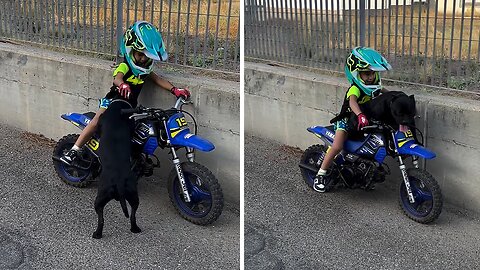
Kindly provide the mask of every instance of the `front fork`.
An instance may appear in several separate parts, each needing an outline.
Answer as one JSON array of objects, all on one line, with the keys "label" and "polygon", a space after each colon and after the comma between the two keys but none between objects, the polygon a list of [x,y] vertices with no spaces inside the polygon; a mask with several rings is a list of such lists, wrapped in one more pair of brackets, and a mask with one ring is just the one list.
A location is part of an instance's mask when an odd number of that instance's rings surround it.
[{"label": "front fork", "polygon": [[[180,159],[178,157],[174,148],[175,147],[171,147],[172,161],[175,167],[177,174],[184,198],[185,202],[191,202],[191,200],[185,180],[185,179],[181,165]],[[188,154],[188,148],[187,150],[187,156]]]},{"label": "front fork", "polygon": [[[401,156],[399,155],[398,157],[399,167],[402,174],[403,180],[405,185],[409,200],[410,203],[415,203],[415,201],[411,188],[408,176],[406,167]],[[418,169],[418,158],[415,158],[414,156],[413,163],[416,169],[417,167]]]},{"label": "front fork", "polygon": [[194,150],[194,149],[190,147],[186,147],[186,156],[188,161],[193,162],[194,162],[195,157]]},{"label": "front fork", "polygon": [[417,156],[412,156],[412,162],[415,168],[418,169],[419,169],[419,165],[418,158]]}]

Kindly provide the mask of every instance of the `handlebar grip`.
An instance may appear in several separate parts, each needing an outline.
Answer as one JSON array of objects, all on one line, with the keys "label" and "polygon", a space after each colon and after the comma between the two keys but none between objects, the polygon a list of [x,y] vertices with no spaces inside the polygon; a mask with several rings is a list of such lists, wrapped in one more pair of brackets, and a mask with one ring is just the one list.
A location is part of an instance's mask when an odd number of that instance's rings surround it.
[{"label": "handlebar grip", "polygon": [[140,108],[134,108],[130,109],[121,109],[120,114],[123,115],[127,114],[138,113],[140,112]]},{"label": "handlebar grip", "polygon": [[370,129],[378,129],[379,127],[379,125],[368,125],[370,126],[366,126],[360,129],[362,131]]}]

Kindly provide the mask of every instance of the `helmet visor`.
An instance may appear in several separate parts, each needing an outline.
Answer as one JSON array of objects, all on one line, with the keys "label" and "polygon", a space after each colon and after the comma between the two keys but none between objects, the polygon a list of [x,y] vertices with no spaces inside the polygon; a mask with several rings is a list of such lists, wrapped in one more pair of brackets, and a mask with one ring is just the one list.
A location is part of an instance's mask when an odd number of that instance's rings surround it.
[{"label": "helmet visor", "polygon": [[145,50],[142,51],[142,53],[146,55],[149,58],[155,60],[160,60],[160,56],[159,58],[158,54],[154,54],[145,49]]},{"label": "helmet visor", "polygon": [[142,51],[148,58],[159,61],[166,61],[168,59],[168,55],[166,51],[164,50],[160,51],[156,53],[153,53],[145,49],[145,50]]}]

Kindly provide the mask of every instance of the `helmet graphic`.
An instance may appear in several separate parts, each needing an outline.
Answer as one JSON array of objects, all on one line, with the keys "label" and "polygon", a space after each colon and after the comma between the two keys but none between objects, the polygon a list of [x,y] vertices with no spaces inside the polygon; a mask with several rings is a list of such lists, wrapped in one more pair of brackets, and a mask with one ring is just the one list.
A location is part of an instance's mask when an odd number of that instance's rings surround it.
[{"label": "helmet graphic", "polygon": [[[391,65],[387,61],[382,55],[375,50],[370,48],[362,47],[355,47],[352,51],[347,58],[345,66],[345,73],[349,82],[355,85],[361,89],[366,95],[372,96],[376,92],[382,88],[380,75],[379,72],[382,71],[386,71],[392,69]],[[366,85],[359,75],[359,71],[376,71],[376,79],[374,83],[370,85]]]},{"label": "helmet graphic", "polygon": [[120,46],[120,50],[121,54],[126,60],[132,69],[132,71],[136,77],[137,76],[150,73],[153,68],[153,61],[149,61],[148,66],[144,67],[136,65],[133,55],[133,50],[144,53],[149,59],[156,60],[167,61],[168,56],[160,33],[155,26],[145,21],[137,21],[127,29],[122,39]]}]

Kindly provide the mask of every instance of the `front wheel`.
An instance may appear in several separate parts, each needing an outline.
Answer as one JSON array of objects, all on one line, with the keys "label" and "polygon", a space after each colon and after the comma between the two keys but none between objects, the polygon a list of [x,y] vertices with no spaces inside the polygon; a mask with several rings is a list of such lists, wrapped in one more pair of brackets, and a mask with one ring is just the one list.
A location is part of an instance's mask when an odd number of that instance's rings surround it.
[{"label": "front wheel", "polygon": [[176,209],[183,218],[197,225],[207,225],[213,223],[220,216],[223,209],[224,201],[222,190],[215,177],[206,167],[194,162],[184,162],[181,165],[186,185],[191,199],[190,203],[185,201],[180,183],[175,168],[171,170],[168,180],[168,189],[170,200]]},{"label": "front wheel", "polygon": [[440,187],[434,177],[426,171],[419,169],[408,169],[407,174],[409,179],[410,185],[415,201],[414,203],[410,203],[404,181],[401,181],[399,203],[401,208],[408,217],[417,222],[425,224],[436,220],[442,211],[443,199]]}]

